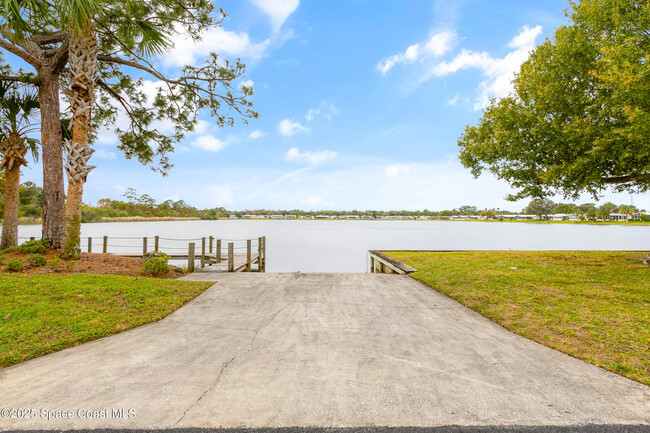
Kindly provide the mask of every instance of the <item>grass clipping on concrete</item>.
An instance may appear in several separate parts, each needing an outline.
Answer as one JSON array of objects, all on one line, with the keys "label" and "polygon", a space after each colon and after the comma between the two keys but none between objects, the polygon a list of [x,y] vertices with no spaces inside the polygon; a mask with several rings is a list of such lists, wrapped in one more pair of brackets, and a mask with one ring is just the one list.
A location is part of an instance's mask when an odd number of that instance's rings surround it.
[{"label": "grass clipping on concrete", "polygon": [[627,252],[478,252],[390,252],[386,254],[417,269],[411,276],[512,331],[542,344],[650,386],[650,267],[642,262],[643,253]]},{"label": "grass clipping on concrete", "polygon": [[0,274],[0,369],[33,358],[158,320],[171,313],[204,291],[213,283],[180,281],[120,276],[79,274],[73,275],[30,275]]}]

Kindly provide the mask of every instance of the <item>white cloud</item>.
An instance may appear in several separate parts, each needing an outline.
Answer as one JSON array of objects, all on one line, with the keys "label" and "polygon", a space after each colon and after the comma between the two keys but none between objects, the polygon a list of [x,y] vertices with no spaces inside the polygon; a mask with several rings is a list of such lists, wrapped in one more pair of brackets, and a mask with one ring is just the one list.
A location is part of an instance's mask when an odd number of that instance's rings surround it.
[{"label": "white cloud", "polygon": [[305,116],[306,120],[310,122],[317,118],[319,116],[323,117],[329,121],[331,121],[335,115],[339,114],[339,111],[333,102],[322,101],[318,107],[314,107],[309,109]]},{"label": "white cloud", "polygon": [[454,106],[456,106],[458,103],[459,99],[459,95],[457,94],[455,94],[454,97],[448,100],[447,101],[447,105]]},{"label": "white cloud", "polygon": [[282,26],[286,20],[299,6],[299,0],[252,0],[252,3],[266,14],[269,18],[274,32],[277,32]]},{"label": "white cloud", "polygon": [[104,159],[106,159],[111,160],[116,159],[117,156],[115,152],[107,150],[108,149],[102,148],[97,148],[93,154],[93,158]]},{"label": "white cloud", "polygon": [[327,150],[317,151],[313,152],[307,151],[301,153],[298,148],[293,147],[287,152],[285,156],[285,160],[290,161],[308,162],[311,165],[317,165],[332,159],[336,157],[338,153],[331,151]]},{"label": "white cloud", "polygon": [[248,138],[254,140],[264,138],[267,134],[259,130],[254,130],[249,134]]},{"label": "white cloud", "polygon": [[224,148],[228,143],[208,134],[199,136],[190,144],[195,147],[204,150],[212,152],[218,152]]},{"label": "white cloud", "polygon": [[225,185],[214,185],[209,188],[208,195],[210,204],[216,207],[226,206],[231,205],[234,201],[234,197],[232,187]]},{"label": "white cloud", "polygon": [[456,34],[452,32],[448,31],[443,31],[432,36],[426,44],[425,47],[426,52],[430,53],[435,57],[439,57],[447,53],[451,48],[456,39]]},{"label": "white cloud", "polygon": [[535,48],[537,37],[542,33],[542,27],[538,26],[531,28],[525,25],[520,31],[508,44],[513,50],[502,58],[492,57],[488,52],[475,52],[464,49],[451,61],[444,61],[435,66],[431,71],[431,76],[446,76],[465,69],[474,68],[481,70],[486,79],[479,84],[479,94],[474,104],[474,109],[481,109],[488,105],[490,98],[507,96],[512,90],[512,80],[523,62],[527,60],[530,52]]},{"label": "white cloud", "polygon": [[434,34],[428,41],[421,43],[417,43],[409,46],[404,52],[393,55],[379,62],[377,68],[382,74],[386,74],[391,68],[399,64],[406,63],[404,64],[412,63],[420,59],[440,57],[449,51],[457,39],[456,33],[446,30]]},{"label": "white cloud", "polygon": [[285,119],[280,121],[278,125],[278,131],[284,136],[289,137],[301,132],[307,132],[311,129],[302,125],[298,122],[294,122],[289,119]]},{"label": "white cloud", "polygon": [[401,177],[410,173],[410,165],[404,164],[394,164],[389,166],[385,170],[385,175],[392,178]]},{"label": "white cloud", "polygon": [[320,108],[310,108],[305,116],[305,117],[307,120],[308,121],[312,121],[319,113],[320,115]]},{"label": "white cloud", "polygon": [[270,38],[258,43],[252,42],[248,33],[244,32],[238,33],[226,30],[221,27],[213,27],[206,31],[201,36],[201,40],[195,41],[186,34],[182,33],[175,36],[173,43],[174,47],[166,56],[165,62],[175,66],[182,66],[188,64],[195,64],[201,59],[205,57],[211,52],[215,52],[221,55],[234,56],[252,59],[259,59],[269,47],[271,43]]},{"label": "white cloud", "polygon": [[239,85],[240,89],[242,87],[248,87],[252,88],[254,85],[255,84],[254,81],[250,80],[246,80],[240,83]]}]

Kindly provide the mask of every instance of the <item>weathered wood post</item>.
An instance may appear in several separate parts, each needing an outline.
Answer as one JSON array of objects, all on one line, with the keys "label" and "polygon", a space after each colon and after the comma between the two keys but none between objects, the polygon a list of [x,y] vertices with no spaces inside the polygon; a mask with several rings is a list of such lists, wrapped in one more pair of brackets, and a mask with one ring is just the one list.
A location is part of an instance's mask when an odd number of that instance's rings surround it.
[{"label": "weathered wood post", "polygon": [[249,238],[247,241],[247,255],[246,272],[251,272],[251,261],[252,253],[251,255],[252,246],[252,242]]},{"label": "weathered wood post", "polygon": [[228,242],[228,272],[234,272],[234,245],[231,241],[229,244]]},{"label": "weathered wood post", "polygon": [[108,241],[108,236],[104,236],[103,239],[103,247],[102,251],[105,255],[107,253]]},{"label": "weathered wood post", "polygon": [[370,255],[370,273],[374,273],[375,271],[375,261],[374,256]]},{"label": "weathered wood post", "polygon": [[159,236],[155,236],[154,243],[154,250],[155,252],[159,252]]},{"label": "weathered wood post", "polygon": [[204,237],[202,237],[202,242],[201,261],[201,267],[202,269],[205,265],[206,244],[206,238]]},{"label": "weathered wood post", "polygon": [[266,236],[262,236],[263,244],[262,264],[262,272],[265,272],[266,260],[266,255],[267,247],[266,240]]},{"label": "weathered wood post", "polygon": [[386,273],[385,264],[382,262],[380,262],[380,267],[379,265],[380,270],[379,268],[380,273]]},{"label": "weathered wood post", "polygon": [[30,237],[29,239],[30,241],[34,241],[35,239],[35,237]]},{"label": "weathered wood post", "polygon": [[221,239],[217,239],[216,244],[216,263],[221,263],[222,259],[222,255],[221,257],[222,252],[222,248],[221,243],[222,243]]},{"label": "weathered wood post", "polygon": [[194,269],[195,251],[195,244],[193,243],[189,243],[188,250],[188,271],[193,273]]},{"label": "weathered wood post", "polygon": [[261,263],[262,257],[262,251],[263,247],[262,242],[262,237],[259,237],[258,240],[258,253],[257,266],[257,270],[258,272],[262,272],[262,267]]},{"label": "weathered wood post", "polygon": [[88,237],[88,253],[91,253],[92,251],[92,237]]},{"label": "weathered wood post", "polygon": [[148,239],[147,237],[143,237],[143,258],[147,253],[147,247]]},{"label": "weathered wood post", "polygon": [[209,239],[209,248],[208,252],[211,254],[213,251],[213,240],[214,240],[213,236],[210,236]]}]

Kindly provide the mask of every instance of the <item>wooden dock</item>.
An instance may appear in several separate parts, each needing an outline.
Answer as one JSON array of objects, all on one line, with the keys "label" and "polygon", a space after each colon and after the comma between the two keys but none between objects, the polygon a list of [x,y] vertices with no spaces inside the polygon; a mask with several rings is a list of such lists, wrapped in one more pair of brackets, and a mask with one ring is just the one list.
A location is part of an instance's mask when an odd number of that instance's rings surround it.
[{"label": "wooden dock", "polygon": [[[153,239],[153,249],[150,249],[149,237],[137,238],[115,238],[125,240],[142,240],[142,252],[109,252],[112,254],[125,257],[148,258],[153,253],[164,253],[169,260],[182,261],[187,261],[187,269],[191,272],[196,271],[196,261],[200,263],[200,269],[209,272],[265,272],[266,256],[266,236],[255,239],[241,239],[237,240],[216,238],[212,236],[195,239],[173,239],[156,236]],[[160,245],[160,240],[175,241],[191,241],[195,240],[200,242],[188,242],[186,247],[175,246],[164,248]],[[104,235],[100,245],[103,253],[107,253],[110,246],[108,237]],[[93,249],[93,237],[87,237],[87,252],[91,253]],[[112,246],[132,249],[135,245],[114,245]],[[226,250],[222,249],[222,241],[227,241]],[[240,246],[235,247],[236,241]]]},{"label": "wooden dock", "polygon": [[[194,271],[211,272],[260,272],[260,258],[259,254],[251,254],[250,263],[250,267],[247,254],[233,254],[231,262],[227,257],[217,262],[216,254],[211,254],[207,253],[202,259],[201,256],[195,258],[195,260],[201,259],[202,266]],[[183,254],[168,254],[169,260],[188,260],[188,253]],[[117,256],[127,257],[142,258],[142,254],[124,253],[118,253]],[[255,268],[251,267],[255,264]],[[232,262],[232,268],[230,266]]]}]

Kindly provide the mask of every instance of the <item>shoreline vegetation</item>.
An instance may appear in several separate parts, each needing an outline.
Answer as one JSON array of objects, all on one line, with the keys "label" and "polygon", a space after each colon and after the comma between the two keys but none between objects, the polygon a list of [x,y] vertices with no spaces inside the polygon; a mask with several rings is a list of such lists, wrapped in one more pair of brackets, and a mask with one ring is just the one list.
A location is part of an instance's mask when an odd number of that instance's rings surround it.
[{"label": "shoreline vegetation", "polygon": [[509,330],[546,346],[650,386],[650,359],[647,355],[650,342],[650,291],[649,266],[644,263],[650,252],[570,251],[512,251],[428,252],[395,251],[383,253],[417,269],[411,277],[466,306]]},{"label": "shoreline vegetation", "polygon": [[[545,220],[473,220],[469,219],[463,220],[427,218],[429,219],[422,219],[396,220],[399,221],[436,221],[454,223],[452,222],[481,223],[515,223],[538,224],[566,224],[589,225],[611,225],[634,226],[650,226],[650,221],[589,221],[571,220],[567,221]],[[135,216],[131,217],[106,217],[102,218],[98,221],[92,221],[92,223],[143,222],[174,221],[204,221],[206,220],[198,217],[150,217]],[[42,224],[42,218],[28,218],[24,217],[19,219],[19,225],[38,225]],[[386,219],[348,219],[333,218],[325,221],[397,221]],[[276,220],[285,221],[285,219],[260,218],[242,218],[237,220],[272,221]],[[292,221],[313,221],[318,219],[297,218]],[[230,218],[222,217],[209,220],[233,220]],[[84,223],[90,223],[85,220]]]},{"label": "shoreline vegetation", "polygon": [[[650,223],[650,213],[630,205],[617,205],[608,202],[598,206],[594,203],[586,203],[578,205],[572,203],[558,204],[546,199],[533,201],[519,213],[497,209],[480,209],[475,206],[465,205],[454,209],[435,211],[427,209],[421,210],[328,210],[308,211],[297,209],[272,210],[264,209],[233,211],[221,207],[209,209],[198,209],[181,200],[169,200],[159,203],[147,194],[139,195],[132,187],[124,194],[125,200],[100,199],[94,207],[87,203],[82,206],[82,223],[160,221],[174,221],[244,219],[297,220],[301,219],[332,220],[468,220],[549,223],[624,224]],[[25,225],[40,224],[43,199],[42,188],[31,182],[26,182],[20,188],[19,224]],[[0,195],[0,219],[2,219],[3,201]]]}]

